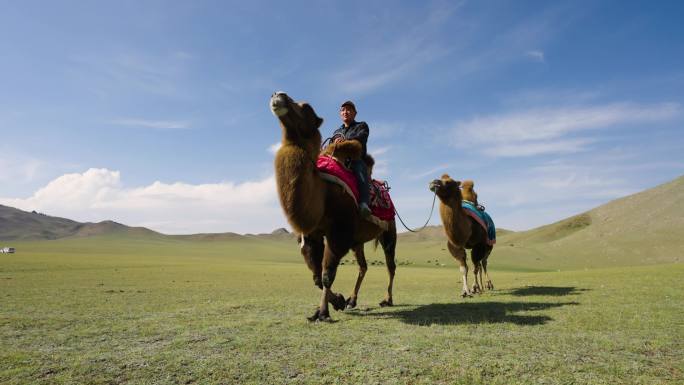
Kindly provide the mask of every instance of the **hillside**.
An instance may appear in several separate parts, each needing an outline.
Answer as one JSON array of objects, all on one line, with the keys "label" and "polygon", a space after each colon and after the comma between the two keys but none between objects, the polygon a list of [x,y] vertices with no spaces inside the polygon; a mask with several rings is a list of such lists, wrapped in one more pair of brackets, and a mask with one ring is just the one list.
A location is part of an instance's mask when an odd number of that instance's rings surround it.
[{"label": "hillside", "polygon": [[577,266],[586,267],[610,265],[666,263],[678,262],[684,259],[684,189],[684,176],[656,187],[622,198],[561,221],[527,231],[505,234],[498,239],[498,252],[508,256],[515,257],[519,260],[538,260],[542,266],[550,262],[556,265],[561,264],[563,260],[571,259]]},{"label": "hillside", "polygon": [[75,234],[82,224],[78,222],[64,218],[54,217],[34,212],[27,212],[7,206],[0,205],[0,240],[41,239],[56,239],[66,237]]},{"label": "hillside", "polygon": [[143,237],[160,237],[164,235],[142,227],[131,227],[112,221],[104,221],[97,223],[82,223],[64,218],[51,216],[35,212],[28,212],[6,206],[0,205],[0,240],[5,241],[28,240],[52,240],[73,237],[81,238],[86,237],[115,235],[120,236]]}]

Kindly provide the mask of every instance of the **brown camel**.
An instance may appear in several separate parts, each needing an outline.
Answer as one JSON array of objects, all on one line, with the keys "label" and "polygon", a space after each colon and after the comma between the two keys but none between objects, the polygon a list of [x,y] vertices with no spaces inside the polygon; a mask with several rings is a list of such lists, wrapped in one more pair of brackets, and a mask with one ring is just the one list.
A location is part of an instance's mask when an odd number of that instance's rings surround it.
[{"label": "brown camel", "polygon": [[[473,292],[481,292],[483,287],[480,267],[484,271],[487,277],[487,288],[494,289],[487,272],[487,259],[493,248],[487,241],[487,232],[477,221],[465,213],[462,207],[461,183],[444,174],[440,179],[436,179],[431,182],[429,187],[431,191],[435,192],[440,200],[440,214],[445,232],[448,239],[448,248],[453,257],[458,261],[463,279],[462,297],[471,296]],[[471,259],[474,266],[475,282],[472,293],[468,287],[467,279],[468,269],[466,258],[466,249],[471,249]],[[478,282],[478,272],[480,276],[480,282]]]},{"label": "brown camel", "polygon": [[[312,272],[315,285],[322,290],[319,307],[309,320],[330,321],[328,303],[332,304],[334,309],[341,310],[348,304],[343,295],[332,292],[332,287],[339,263],[351,248],[355,251],[360,269],[355,289],[349,303],[355,304],[360,285],[367,268],[362,244],[376,238],[383,247],[390,273],[390,282],[385,300],[391,305],[391,291],[395,268],[394,255],[396,240],[396,228],[390,223],[390,229],[384,230],[377,224],[361,218],[356,202],[341,186],[324,181],[315,167],[321,144],[321,135],[318,129],[323,121],[306,102],[296,102],[283,92],[277,92],[270,99],[271,110],[279,120],[283,135],[282,144],[275,157],[275,170],[277,187],[281,205],[289,223],[301,239],[300,250],[308,267]],[[351,149],[354,143],[344,143]]]}]

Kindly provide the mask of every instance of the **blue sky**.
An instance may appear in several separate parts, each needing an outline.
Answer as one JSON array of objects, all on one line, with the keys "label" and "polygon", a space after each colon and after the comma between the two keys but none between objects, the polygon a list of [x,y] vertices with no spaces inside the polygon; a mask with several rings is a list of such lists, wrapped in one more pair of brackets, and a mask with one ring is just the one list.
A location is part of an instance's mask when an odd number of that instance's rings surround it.
[{"label": "blue sky", "polygon": [[273,179],[273,147],[280,139],[279,125],[268,109],[269,96],[280,89],[297,99],[309,101],[325,121],[321,130],[328,135],[339,125],[338,105],[351,98],[371,130],[368,150],[377,157],[376,177],[389,180],[397,209],[411,226],[423,224],[433,201],[426,184],[446,172],[456,179],[474,179],[481,200],[499,227],[522,230],[557,221],[615,199],[665,182],[684,174],[684,35],[682,2],[574,1],[563,2],[521,1],[332,2],[86,1],[3,2],[0,29],[0,204],[86,221],[114,220],[170,233],[222,232],[259,233],[287,226],[278,204]]}]

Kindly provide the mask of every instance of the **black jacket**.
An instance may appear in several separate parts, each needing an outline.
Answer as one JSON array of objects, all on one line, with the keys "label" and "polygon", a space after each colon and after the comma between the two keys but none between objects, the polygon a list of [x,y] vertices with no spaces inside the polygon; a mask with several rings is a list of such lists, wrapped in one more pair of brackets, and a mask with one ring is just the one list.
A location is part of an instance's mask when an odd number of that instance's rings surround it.
[{"label": "black jacket", "polygon": [[341,136],[347,140],[355,140],[359,141],[362,145],[362,156],[365,156],[367,152],[367,141],[369,134],[369,128],[366,122],[359,122],[353,121],[348,128],[342,125],[333,133],[332,139],[334,140],[336,137]]}]

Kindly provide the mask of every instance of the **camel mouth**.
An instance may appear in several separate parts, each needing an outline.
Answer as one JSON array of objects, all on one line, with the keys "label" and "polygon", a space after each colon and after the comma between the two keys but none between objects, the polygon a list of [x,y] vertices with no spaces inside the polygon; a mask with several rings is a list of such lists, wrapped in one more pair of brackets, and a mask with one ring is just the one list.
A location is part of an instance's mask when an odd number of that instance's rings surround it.
[{"label": "camel mouth", "polygon": [[289,112],[289,106],[292,100],[285,92],[278,91],[280,92],[275,92],[272,96],[270,100],[270,107],[272,112],[275,116],[280,118],[285,115]]},{"label": "camel mouth", "polygon": [[442,187],[442,181],[438,179],[435,179],[429,183],[429,190],[433,192],[436,192],[436,190]]}]

